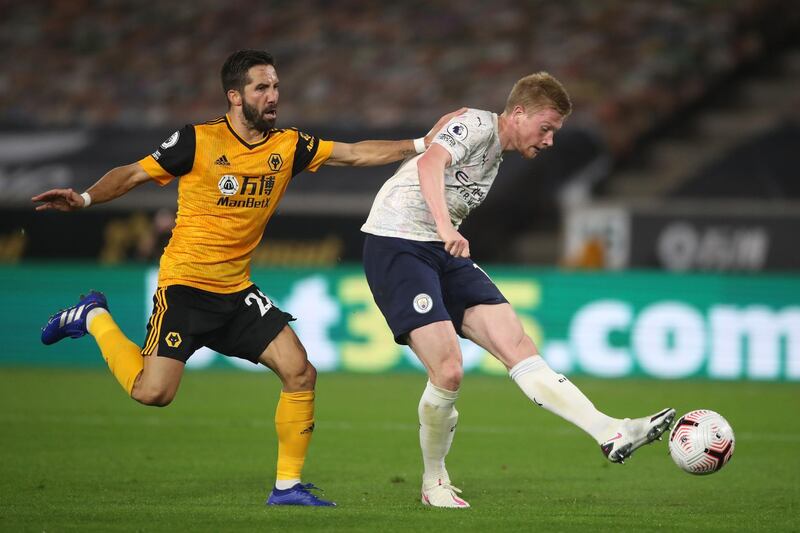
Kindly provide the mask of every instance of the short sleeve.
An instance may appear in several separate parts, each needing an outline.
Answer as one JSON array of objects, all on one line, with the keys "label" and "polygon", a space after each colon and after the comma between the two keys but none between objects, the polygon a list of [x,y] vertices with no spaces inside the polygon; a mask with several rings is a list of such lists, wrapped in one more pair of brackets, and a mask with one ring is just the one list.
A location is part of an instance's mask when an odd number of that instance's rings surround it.
[{"label": "short sleeve", "polygon": [[196,142],[195,131],[193,125],[187,125],[174,133],[160,145],[157,150],[138,162],[152,179],[162,185],[166,185],[175,177],[181,176],[190,172],[194,164]]},{"label": "short sleeve", "polygon": [[444,147],[451,154],[451,164],[457,164],[465,161],[469,155],[487,143],[493,131],[488,125],[483,124],[476,114],[468,114],[453,118],[435,137],[432,142]]},{"label": "short sleeve", "polygon": [[305,170],[314,172],[330,157],[333,146],[333,142],[319,139],[309,134],[303,132],[297,131],[297,140],[295,148],[292,170],[292,177]]}]

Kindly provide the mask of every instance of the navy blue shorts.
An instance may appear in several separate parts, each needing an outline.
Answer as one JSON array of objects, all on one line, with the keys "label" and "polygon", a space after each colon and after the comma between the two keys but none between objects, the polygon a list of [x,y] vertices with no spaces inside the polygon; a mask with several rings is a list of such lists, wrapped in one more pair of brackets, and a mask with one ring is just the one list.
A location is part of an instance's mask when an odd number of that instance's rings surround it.
[{"label": "navy blue shorts", "polygon": [[459,335],[463,336],[461,330],[465,309],[480,304],[498,304],[508,302],[489,277],[470,258],[457,258],[448,253],[441,242],[423,242],[367,234],[364,242],[363,259],[366,277],[375,301],[385,318],[398,344],[407,344],[407,334],[416,328],[439,321],[451,321]]}]

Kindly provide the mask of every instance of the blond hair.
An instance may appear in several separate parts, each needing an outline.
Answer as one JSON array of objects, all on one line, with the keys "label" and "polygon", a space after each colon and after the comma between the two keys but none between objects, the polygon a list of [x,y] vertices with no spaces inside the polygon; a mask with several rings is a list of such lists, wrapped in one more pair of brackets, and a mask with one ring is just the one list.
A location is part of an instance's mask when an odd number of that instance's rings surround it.
[{"label": "blond hair", "polygon": [[563,86],[556,78],[544,71],[540,71],[522,78],[516,82],[511,91],[506,103],[505,112],[509,113],[518,105],[522,107],[529,113],[545,108],[551,108],[566,118],[571,112],[573,107],[570,98]]}]

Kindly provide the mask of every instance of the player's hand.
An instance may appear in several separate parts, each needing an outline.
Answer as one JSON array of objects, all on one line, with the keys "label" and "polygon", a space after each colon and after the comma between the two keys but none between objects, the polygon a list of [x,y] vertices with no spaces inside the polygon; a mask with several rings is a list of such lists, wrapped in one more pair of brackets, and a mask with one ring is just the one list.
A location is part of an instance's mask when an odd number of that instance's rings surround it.
[{"label": "player's hand", "polygon": [[444,242],[446,251],[455,257],[459,257],[468,258],[470,255],[469,244],[468,240],[464,237],[454,228],[450,227],[439,231],[440,236]]},{"label": "player's hand", "polygon": [[35,208],[38,211],[53,209],[61,211],[73,211],[84,207],[84,200],[82,196],[71,189],[54,189],[42,193],[31,198],[32,202],[43,202]]},{"label": "player's hand", "polygon": [[429,132],[425,135],[425,146],[428,147],[437,133],[451,120],[456,117],[465,113],[469,109],[466,107],[462,107],[462,108],[447,114],[441,117]]}]

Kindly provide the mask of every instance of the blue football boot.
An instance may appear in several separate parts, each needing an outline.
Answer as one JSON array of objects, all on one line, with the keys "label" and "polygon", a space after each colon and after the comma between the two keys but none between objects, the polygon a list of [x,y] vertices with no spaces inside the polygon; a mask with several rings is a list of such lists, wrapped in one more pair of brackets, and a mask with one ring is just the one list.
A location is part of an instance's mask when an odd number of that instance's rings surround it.
[{"label": "blue football boot", "polygon": [[320,490],[319,488],[310,483],[305,484],[297,483],[292,488],[281,490],[274,487],[266,503],[268,505],[289,505],[312,506],[337,506],[334,502],[323,500],[310,492],[311,489]]},{"label": "blue football boot", "polygon": [[86,322],[86,315],[92,309],[99,307],[108,310],[107,298],[100,292],[92,291],[86,296],[81,295],[79,302],[73,306],[58,312],[50,317],[47,324],[42,329],[41,340],[44,345],[51,345],[66,337],[77,338],[87,335]]}]

